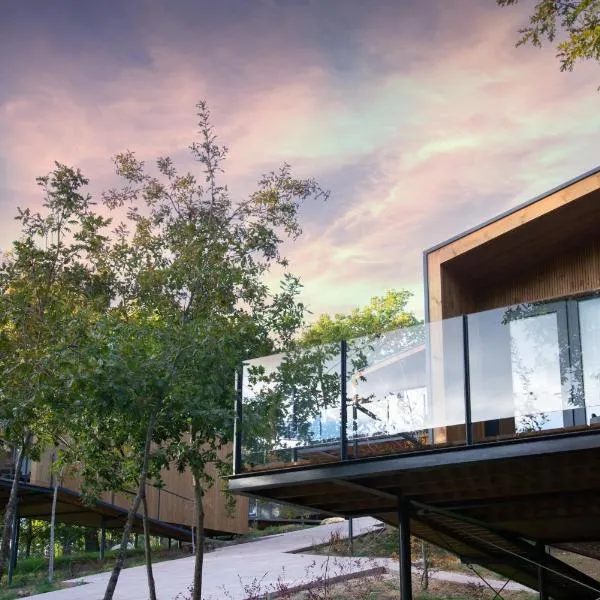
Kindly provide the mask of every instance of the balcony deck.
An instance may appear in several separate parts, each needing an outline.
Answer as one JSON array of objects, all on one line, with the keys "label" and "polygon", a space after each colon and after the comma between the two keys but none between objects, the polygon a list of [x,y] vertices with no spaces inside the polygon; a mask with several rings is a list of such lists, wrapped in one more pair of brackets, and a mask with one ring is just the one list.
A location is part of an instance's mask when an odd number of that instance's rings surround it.
[{"label": "balcony deck", "polygon": [[[229,487],[232,492],[308,508],[318,512],[349,518],[368,515],[397,526],[399,498],[409,501],[410,529],[413,534],[455,553],[465,560],[482,565],[533,588],[537,587],[536,557],[533,542],[564,548],[600,559],[597,542],[600,538],[600,429],[589,428],[471,445],[422,450],[396,455],[240,474],[229,479]],[[553,582],[553,598],[597,598],[600,594],[600,584],[547,557],[557,573]]]},{"label": "balcony deck", "polygon": [[408,519],[413,534],[536,589],[539,563],[546,564],[551,598],[600,598],[600,584],[538,550],[550,544],[600,558],[600,371],[600,297],[592,296],[508,307],[450,319],[373,338],[342,342],[339,347],[312,349],[248,362],[238,395],[234,475],[229,481],[230,491],[344,517],[370,515],[393,524]]}]

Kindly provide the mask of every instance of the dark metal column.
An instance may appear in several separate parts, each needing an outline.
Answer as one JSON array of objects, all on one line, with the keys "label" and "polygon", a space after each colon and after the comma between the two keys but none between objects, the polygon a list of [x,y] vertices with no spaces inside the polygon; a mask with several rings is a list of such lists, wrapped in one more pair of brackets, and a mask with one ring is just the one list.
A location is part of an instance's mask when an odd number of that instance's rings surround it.
[{"label": "dark metal column", "polygon": [[409,505],[404,499],[399,499],[398,503],[399,553],[400,595],[400,600],[412,600],[412,567],[410,537],[410,514]]},{"label": "dark metal column", "polygon": [[243,367],[241,364],[236,371],[236,392],[235,405],[234,428],[233,453],[233,475],[238,474],[242,472],[242,411],[243,389]]},{"label": "dark metal column", "polygon": [[344,461],[348,459],[347,417],[347,344],[346,340],[341,340],[340,345],[341,373],[341,426],[340,430],[341,456],[341,460]]},{"label": "dark metal column", "polygon": [[349,538],[350,554],[352,557],[354,554],[354,545],[353,524],[353,520],[351,516],[348,520],[348,534]]},{"label": "dark metal column", "polygon": [[546,548],[543,542],[538,541],[536,544],[539,565],[538,566],[538,582],[539,600],[549,600],[548,591],[547,591],[546,563]]},{"label": "dark metal column", "polygon": [[15,511],[12,525],[12,529],[10,541],[10,552],[7,579],[9,587],[12,583],[13,576],[16,568],[18,552],[20,521],[18,514],[18,505]]},{"label": "dark metal column", "polygon": [[100,545],[99,556],[100,560],[103,560],[105,556],[106,536],[105,517],[101,517],[100,538]]},{"label": "dark metal column", "polygon": [[465,439],[466,445],[471,445],[473,441],[472,436],[471,392],[470,381],[469,348],[468,319],[468,315],[463,315],[463,348],[464,386],[465,418]]}]

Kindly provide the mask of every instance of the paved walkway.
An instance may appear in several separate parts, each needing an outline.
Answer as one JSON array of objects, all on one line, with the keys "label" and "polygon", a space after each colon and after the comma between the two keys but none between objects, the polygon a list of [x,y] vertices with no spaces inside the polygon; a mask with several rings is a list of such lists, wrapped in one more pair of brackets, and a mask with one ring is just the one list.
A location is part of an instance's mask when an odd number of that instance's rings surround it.
[{"label": "paved walkway", "polygon": [[[328,561],[327,557],[307,554],[289,554],[296,551],[327,542],[333,533],[347,538],[347,523],[336,523],[298,531],[266,537],[248,543],[223,547],[205,555],[204,566],[203,597],[207,600],[244,600],[259,586],[262,592],[272,590],[279,579],[289,585],[296,585],[312,580],[327,573],[331,576],[364,570],[376,566],[384,566],[391,570],[398,571],[398,563],[389,559],[332,558]],[[191,582],[194,565],[194,557],[161,562],[154,565],[154,574],[159,600],[174,600],[179,593],[181,600],[187,596],[186,591]],[[82,577],[86,584],[29,597],[33,600],[101,600],[110,572]],[[124,569],[121,573],[114,598],[118,600],[148,600],[145,566]],[[370,531],[378,526],[378,522],[370,517],[354,519],[355,536]],[[455,573],[438,572],[433,577],[466,583],[479,580],[473,577]],[[513,582],[506,589],[527,589]],[[500,588],[502,582],[490,582]]]}]

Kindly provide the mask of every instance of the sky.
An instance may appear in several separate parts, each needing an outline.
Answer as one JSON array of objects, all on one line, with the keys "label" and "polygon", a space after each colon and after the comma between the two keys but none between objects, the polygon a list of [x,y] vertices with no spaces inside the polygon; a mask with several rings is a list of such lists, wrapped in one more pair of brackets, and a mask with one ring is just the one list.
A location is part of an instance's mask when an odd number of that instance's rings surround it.
[{"label": "sky", "polygon": [[224,180],[238,198],[250,193],[261,175],[288,161],[298,177],[313,177],[332,194],[328,202],[305,205],[301,214],[304,236],[286,249],[292,268],[304,284],[303,297],[315,315],[347,311],[390,289],[408,289],[414,293],[410,307],[423,316],[422,251],[600,164],[600,70],[596,64],[582,64],[572,73],[560,73],[554,49],[514,48],[518,29],[526,24],[533,2],[526,0],[516,7],[499,8],[493,0],[142,0],[87,2],[74,0],[2,2],[0,38],[0,248],[8,247],[17,234],[16,206],[36,208],[43,200],[34,178],[50,171],[55,160],[83,169],[94,195],[117,183],[110,157],[128,148],[148,162],[168,153],[182,168],[192,166],[187,149],[196,134],[195,103],[207,99],[220,142],[230,148]]}]

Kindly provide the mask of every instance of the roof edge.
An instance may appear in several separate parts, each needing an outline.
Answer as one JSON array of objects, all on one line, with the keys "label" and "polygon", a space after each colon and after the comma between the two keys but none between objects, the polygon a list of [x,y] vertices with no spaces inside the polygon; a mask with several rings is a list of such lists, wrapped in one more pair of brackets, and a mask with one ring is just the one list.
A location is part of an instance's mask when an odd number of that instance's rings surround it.
[{"label": "roof edge", "polygon": [[520,210],[573,185],[589,177],[600,173],[600,165],[593,169],[584,173],[553,188],[520,204],[456,235],[423,251],[425,258],[429,254],[460,239],[508,216]]}]

